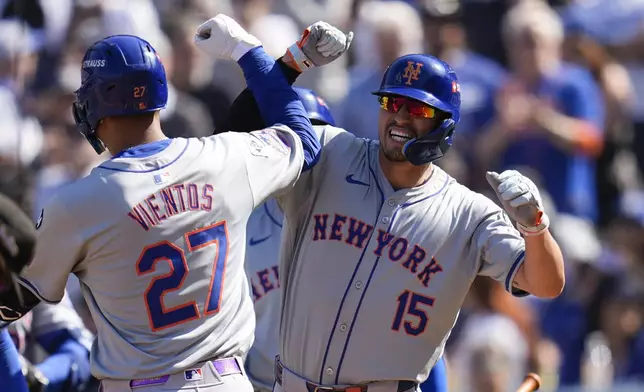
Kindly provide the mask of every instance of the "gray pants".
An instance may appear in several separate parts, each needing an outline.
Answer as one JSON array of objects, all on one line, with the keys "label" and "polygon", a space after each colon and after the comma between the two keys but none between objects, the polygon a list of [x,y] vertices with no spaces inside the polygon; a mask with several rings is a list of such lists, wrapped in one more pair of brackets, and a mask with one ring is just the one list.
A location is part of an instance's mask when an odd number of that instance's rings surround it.
[{"label": "gray pants", "polygon": [[[241,358],[234,358],[238,366],[228,366],[231,362],[232,358],[222,360],[212,361],[205,361],[197,364],[192,368],[182,372],[150,379],[132,380],[115,380],[107,379],[101,380],[100,392],[253,392],[253,387],[246,375]],[[226,360],[226,367],[219,366]]]},{"label": "gray pants", "polygon": [[[315,390],[315,386],[311,386],[311,383],[310,383],[285,367],[281,366],[281,382],[274,382],[273,392],[310,392],[311,390]],[[367,387],[367,392],[421,392],[418,386],[408,388],[404,391],[400,391],[400,386],[398,381],[379,381],[377,382],[369,383]],[[352,389],[347,386],[338,386],[338,389],[343,388],[350,390]]]}]

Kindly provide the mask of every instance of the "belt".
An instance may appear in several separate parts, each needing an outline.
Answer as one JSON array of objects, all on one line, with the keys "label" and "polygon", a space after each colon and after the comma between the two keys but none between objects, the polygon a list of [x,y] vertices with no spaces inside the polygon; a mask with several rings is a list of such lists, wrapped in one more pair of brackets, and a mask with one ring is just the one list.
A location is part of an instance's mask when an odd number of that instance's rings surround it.
[{"label": "belt", "polygon": [[[189,369],[184,371],[184,378],[189,381],[192,377],[196,380],[201,379],[203,376],[201,369],[205,363],[210,362],[212,363],[219,376],[225,376],[235,374],[242,374],[242,369],[235,357],[229,357],[231,358],[214,359],[200,362],[201,366]],[[130,387],[134,388],[152,385],[163,384],[168,381],[171,375],[167,374],[168,375],[139,379],[134,379],[130,381]]]},{"label": "belt", "polygon": [[[369,384],[340,387],[323,386],[306,380],[302,380],[305,384],[308,392],[368,392]],[[404,392],[416,387],[418,384],[414,381],[402,380],[404,381],[398,381],[398,385],[397,392]],[[282,386],[282,376],[284,369],[284,367],[279,360],[279,358],[276,358],[275,363],[275,381]]]}]

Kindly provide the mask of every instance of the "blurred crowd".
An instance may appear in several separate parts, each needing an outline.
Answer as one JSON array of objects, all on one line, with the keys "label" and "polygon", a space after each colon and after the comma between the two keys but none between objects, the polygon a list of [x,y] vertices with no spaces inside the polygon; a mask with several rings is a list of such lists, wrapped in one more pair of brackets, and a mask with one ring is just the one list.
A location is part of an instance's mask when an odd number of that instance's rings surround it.
[{"label": "blurred crowd", "polygon": [[[461,182],[482,193],[491,194],[485,179],[485,170],[517,169],[534,180],[545,196],[553,232],[562,247],[567,265],[567,284],[563,295],[554,300],[521,299],[510,297],[501,287],[484,278],[476,281],[445,352],[454,391],[503,391],[530,370],[542,375],[546,391],[644,391],[644,37],[644,1],[631,0],[215,0],[0,0],[0,191],[11,196],[36,219],[43,204],[57,188],[85,175],[107,156],[97,156],[75,128],[70,107],[80,83],[80,63],[87,46],[110,34],[131,33],[147,39],[158,51],[170,80],[169,105],[161,114],[163,130],[170,137],[206,136],[212,133],[245,83],[237,64],[207,58],[193,46],[193,33],[200,23],[220,12],[230,15],[261,40],[269,54],[279,58],[309,24],[322,20],[356,34],[351,51],[334,63],[303,74],[296,85],[313,89],[327,100],[340,127],[364,138],[377,138],[377,100],[369,93],[377,88],[386,66],[400,55],[417,52],[431,53],[448,62],[459,76],[462,95],[462,112],[453,149],[438,164]],[[90,331],[96,332],[79,294],[78,283],[70,279],[69,297]]]}]

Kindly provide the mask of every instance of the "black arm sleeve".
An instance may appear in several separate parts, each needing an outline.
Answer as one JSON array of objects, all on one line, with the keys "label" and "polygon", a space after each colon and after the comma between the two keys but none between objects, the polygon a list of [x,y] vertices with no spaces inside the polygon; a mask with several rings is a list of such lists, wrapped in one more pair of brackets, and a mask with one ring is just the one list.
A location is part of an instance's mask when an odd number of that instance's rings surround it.
[{"label": "black arm sleeve", "polygon": [[[260,112],[252,92],[247,87],[238,95],[232,104],[225,118],[215,131],[215,134],[229,131],[240,132],[249,132],[265,128],[266,126],[260,114]],[[292,85],[301,73],[292,69],[285,64],[282,57],[275,62],[279,65],[284,73],[289,84]]]}]

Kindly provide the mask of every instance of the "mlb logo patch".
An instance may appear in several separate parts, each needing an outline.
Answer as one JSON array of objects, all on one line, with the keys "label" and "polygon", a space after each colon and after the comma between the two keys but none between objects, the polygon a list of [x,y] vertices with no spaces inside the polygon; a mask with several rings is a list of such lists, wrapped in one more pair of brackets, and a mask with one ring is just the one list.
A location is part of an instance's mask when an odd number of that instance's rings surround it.
[{"label": "mlb logo patch", "polygon": [[162,172],[164,173],[156,174],[153,177],[154,183],[158,185],[168,182],[170,179],[170,173],[166,172]]},{"label": "mlb logo patch", "polygon": [[255,131],[250,134],[254,137],[250,141],[251,153],[252,155],[267,157],[268,152],[264,151],[265,146],[271,146],[276,152],[282,155],[287,155],[290,151],[290,147],[283,141],[275,130],[267,129],[265,130]]},{"label": "mlb logo patch", "polygon": [[202,369],[189,369],[184,371],[184,376],[185,380],[189,381],[193,381],[202,380],[203,376]]}]

